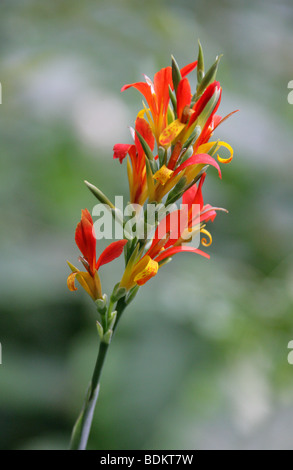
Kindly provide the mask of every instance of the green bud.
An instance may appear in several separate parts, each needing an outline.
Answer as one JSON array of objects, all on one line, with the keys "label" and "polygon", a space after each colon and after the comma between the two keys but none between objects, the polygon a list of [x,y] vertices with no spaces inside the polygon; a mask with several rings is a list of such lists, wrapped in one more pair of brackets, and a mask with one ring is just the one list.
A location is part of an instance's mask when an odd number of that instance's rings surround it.
[{"label": "green bud", "polygon": [[104,315],[106,313],[107,307],[107,303],[108,299],[106,294],[104,294],[102,299],[98,299],[95,301],[97,308],[98,312],[102,315]]},{"label": "green bud", "polygon": [[117,317],[117,311],[113,311],[109,317],[109,329],[112,330],[113,330]]},{"label": "green bud", "polygon": [[127,291],[126,290],[125,288],[121,287],[119,282],[114,288],[111,298],[112,303],[113,302],[116,302],[121,298],[125,296]]},{"label": "green bud", "polygon": [[102,340],[104,335],[104,331],[102,325],[97,321],[96,320],[96,324],[98,332],[100,339],[101,340]]},{"label": "green bud", "polygon": [[198,97],[202,94],[209,84],[213,82],[215,80],[217,72],[220,59],[221,59],[222,55],[221,55],[216,58],[216,59],[214,63],[207,72],[199,84],[197,88],[196,95]]},{"label": "green bud", "polygon": [[161,147],[159,147],[158,151],[159,163],[161,168],[166,162],[167,160],[167,150],[165,148]]},{"label": "green bud", "polygon": [[84,182],[86,185],[97,199],[103,204],[108,205],[111,209],[115,209],[115,207],[111,202],[104,194],[103,192],[98,189],[98,188],[87,181],[85,180]]},{"label": "green bud", "polygon": [[194,151],[192,146],[191,146],[186,149],[185,150],[182,154],[178,160],[177,165],[176,164],[177,168],[179,166],[187,160],[193,155]]},{"label": "green bud", "polygon": [[176,93],[180,81],[182,78],[181,74],[180,69],[175,59],[172,54],[172,78],[175,91]]},{"label": "green bud", "polygon": [[104,335],[102,341],[103,342],[109,345],[111,342],[112,337],[113,333],[113,330],[109,329]]},{"label": "green bud", "polygon": [[166,205],[172,204],[178,200],[182,195],[185,189],[185,187],[187,180],[185,176],[184,176],[180,178],[180,179],[173,189],[169,194],[166,203]]},{"label": "green bud", "polygon": [[201,126],[197,125],[196,126],[194,130],[190,136],[184,144],[184,147],[187,148],[191,145],[193,145],[199,136],[200,136],[201,132]]},{"label": "green bud", "polygon": [[198,84],[200,84],[204,76],[204,59],[203,50],[200,42],[198,39],[198,43],[199,49],[198,54],[197,73],[197,78]]},{"label": "green bud", "polygon": [[177,113],[177,101],[176,97],[171,88],[169,84],[169,95],[173,108],[175,114],[177,117],[176,111]]},{"label": "green bud", "polygon": [[175,119],[175,115],[172,109],[171,110],[171,106],[169,104],[167,111],[167,119],[168,125],[172,123]]}]

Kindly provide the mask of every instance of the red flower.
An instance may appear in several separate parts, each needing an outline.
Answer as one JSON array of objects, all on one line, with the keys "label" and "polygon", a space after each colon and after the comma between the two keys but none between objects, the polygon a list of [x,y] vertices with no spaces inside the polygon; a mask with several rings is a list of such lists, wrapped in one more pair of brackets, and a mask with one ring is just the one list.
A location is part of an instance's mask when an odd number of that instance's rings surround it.
[{"label": "red flower", "polygon": [[86,269],[86,272],[80,271],[68,262],[68,264],[72,272],[68,277],[67,284],[70,291],[74,291],[78,289],[75,286],[75,277],[81,285],[92,298],[93,300],[102,299],[102,293],[100,279],[98,273],[99,268],[103,265],[109,263],[121,255],[127,240],[121,240],[111,243],[103,252],[100,257],[96,261],[96,238],[94,232],[93,221],[89,211],[86,209],[82,211],[81,221],[78,223],[75,234],[75,241],[83,256],[79,258]]},{"label": "red flower", "polygon": [[137,135],[136,131],[142,136],[152,151],[154,150],[155,140],[149,124],[145,119],[138,117],[135,123],[135,144],[130,145],[124,144],[116,144],[114,147],[114,158],[118,158],[121,164],[127,154],[130,156],[131,166],[128,162],[128,174],[130,193],[130,202],[143,205],[148,196],[148,192],[146,171],[145,154]]},{"label": "red flower", "polygon": [[184,143],[193,130],[197,122],[195,122],[203,116],[199,124],[202,126],[202,130],[201,134],[205,134],[210,125],[217,110],[220,104],[221,98],[221,88],[219,82],[215,81],[208,86],[202,95],[190,109],[191,99],[191,95],[190,86],[188,81],[185,77],[179,83],[177,91],[177,119],[172,122],[164,129],[159,138],[159,144],[167,148],[176,139]]},{"label": "red flower", "polygon": [[209,246],[212,242],[212,238],[209,232],[205,228],[204,222],[212,221],[215,219],[217,210],[225,210],[220,208],[215,208],[208,204],[204,205],[202,193],[202,188],[206,175],[204,172],[197,187],[196,184],[183,194],[183,207],[179,210],[170,213],[159,223],[149,249],[141,259],[137,260],[132,260],[127,266],[120,285],[128,290],[137,285],[141,286],[157,274],[158,270],[164,263],[164,262],[175,254],[182,252],[189,252],[198,254],[204,257],[209,258],[208,254],[197,248],[184,245],[189,242],[192,237],[200,232],[209,237],[201,240],[203,246]]},{"label": "red flower", "polygon": [[[146,100],[152,117],[152,120],[148,114],[148,117],[155,137],[158,143],[160,135],[167,125],[167,112],[170,98],[169,95],[169,86],[172,90],[174,89],[172,77],[172,67],[165,67],[155,74],[153,83],[148,77],[146,77],[146,82],[140,82],[124,85],[121,90],[123,92],[131,87],[135,88],[142,93]],[[197,61],[189,64],[181,69],[181,75],[183,78],[193,70],[197,66]],[[145,113],[149,114],[148,109]]]}]

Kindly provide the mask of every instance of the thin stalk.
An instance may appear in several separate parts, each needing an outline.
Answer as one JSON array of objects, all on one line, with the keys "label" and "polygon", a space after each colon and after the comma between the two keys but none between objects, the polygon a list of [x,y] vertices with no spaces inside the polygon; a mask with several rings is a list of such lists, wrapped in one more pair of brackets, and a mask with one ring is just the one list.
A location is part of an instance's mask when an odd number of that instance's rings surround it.
[{"label": "thin stalk", "polygon": [[[95,409],[99,393],[100,385],[100,380],[103,367],[109,347],[109,345],[101,340],[97,359],[91,382],[86,395],[82,410],[73,429],[70,445],[70,450],[86,450],[87,445],[90,432]],[[126,306],[125,298],[123,298],[118,301],[116,306],[117,314],[117,319],[113,330],[115,330],[119,320]]]}]

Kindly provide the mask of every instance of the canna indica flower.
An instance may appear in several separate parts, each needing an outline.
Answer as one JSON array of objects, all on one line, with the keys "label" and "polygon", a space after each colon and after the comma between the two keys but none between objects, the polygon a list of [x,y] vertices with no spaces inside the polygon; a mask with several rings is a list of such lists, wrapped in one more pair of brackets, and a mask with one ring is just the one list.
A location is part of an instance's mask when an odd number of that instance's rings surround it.
[{"label": "canna indica flower", "polygon": [[75,278],[95,302],[98,299],[102,299],[102,292],[100,279],[98,273],[99,268],[103,265],[109,263],[121,255],[127,240],[121,240],[111,243],[103,252],[100,257],[96,261],[96,238],[94,232],[93,221],[88,209],[82,210],[81,221],[78,223],[75,234],[75,241],[83,256],[79,258],[87,271],[80,271],[68,261],[68,264],[72,272],[68,277],[67,284],[70,291],[76,291]]},{"label": "canna indica flower", "polygon": [[[121,162],[128,152],[131,160],[131,167],[128,161],[128,175],[131,195],[130,201],[142,204],[148,199],[152,202],[159,202],[178,184],[184,180],[186,190],[199,178],[205,166],[210,165],[216,167],[221,178],[220,168],[213,157],[220,147],[225,147],[230,153],[229,158],[216,157],[220,163],[229,163],[233,157],[233,150],[230,145],[221,141],[208,142],[217,126],[226,120],[232,113],[224,118],[216,115],[221,101],[222,89],[219,82],[215,80],[205,86],[200,85],[200,92],[192,95],[190,83],[186,76],[190,72],[196,67],[196,61],[179,71],[176,61],[172,58],[172,67],[168,67],[159,71],[156,75],[153,84],[146,76],[146,83],[141,82],[123,86],[122,92],[132,86],[138,89],[146,98],[149,108],[145,108],[138,115],[137,121],[146,115],[149,125],[157,144],[157,155],[153,154],[154,148],[154,143],[144,139],[148,145],[148,153],[145,163],[132,146],[124,146],[120,144],[114,147],[114,158],[119,158]],[[140,167],[143,171],[136,171],[135,160],[140,162]],[[163,154],[163,158],[159,158],[159,153]],[[173,107],[172,111],[170,101]]]},{"label": "canna indica flower", "polygon": [[196,125],[203,129],[207,122],[212,120],[214,115],[220,104],[222,91],[219,82],[215,81],[208,86],[200,98],[191,106],[192,95],[191,94],[191,88],[187,78],[183,78],[179,83],[176,94],[177,102],[177,118],[164,129],[159,138],[159,142],[163,147],[167,147],[178,140],[184,143],[192,133],[194,130]]},{"label": "canna indica flower", "polygon": [[[125,272],[121,281],[120,286],[128,290],[132,289],[136,285],[141,286],[155,276],[160,268],[175,254],[182,252],[189,252],[198,254],[209,259],[209,255],[201,250],[192,246],[186,246],[189,241],[199,232],[208,237],[201,240],[203,246],[208,247],[212,242],[212,238],[209,232],[205,228],[205,223],[209,221],[214,221],[217,211],[225,211],[225,209],[214,207],[208,204],[204,205],[202,193],[202,187],[206,176],[205,172],[201,177],[200,181],[198,185],[193,185],[189,190],[184,193],[182,201],[183,204],[181,209],[170,213],[159,223],[154,236],[150,247],[143,257],[139,259],[138,253],[134,253],[127,266]],[[197,211],[193,209],[197,207]]]},{"label": "canna indica flower", "polygon": [[[174,87],[171,67],[165,67],[155,74],[153,83],[147,76],[145,76],[146,82],[140,82],[124,85],[121,90],[122,92],[132,87],[136,88],[145,98],[148,104],[148,108],[145,106],[142,114],[146,113],[151,127],[158,144],[159,142],[159,138],[162,132],[168,124],[167,120],[169,101],[170,101],[169,90],[169,86],[173,91]],[[194,70],[197,64],[197,60],[193,63],[189,64],[181,69],[181,76],[184,77]]]},{"label": "canna indica flower", "polygon": [[135,143],[131,145],[127,144],[116,144],[114,147],[114,158],[118,158],[121,164],[128,154],[130,158],[127,163],[127,168],[130,193],[130,202],[133,203],[143,205],[148,196],[148,192],[146,168],[145,153],[139,140],[137,133],[145,140],[151,151],[154,151],[155,140],[148,122],[144,118],[137,117],[135,124],[134,139]]}]

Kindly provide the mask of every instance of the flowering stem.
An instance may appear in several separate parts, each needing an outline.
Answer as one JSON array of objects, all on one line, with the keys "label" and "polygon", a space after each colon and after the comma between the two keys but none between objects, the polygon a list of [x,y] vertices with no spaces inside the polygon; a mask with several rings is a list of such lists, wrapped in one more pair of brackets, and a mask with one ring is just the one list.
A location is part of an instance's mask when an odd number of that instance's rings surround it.
[{"label": "flowering stem", "polygon": [[[91,382],[87,392],[83,407],[74,427],[72,433],[70,445],[70,450],[86,450],[88,440],[90,432],[95,409],[99,393],[101,375],[106,356],[110,345],[102,341],[101,340],[97,359]],[[117,319],[114,327],[114,331],[122,314],[127,305],[124,298],[121,298],[117,303],[116,309],[117,311]]]}]

